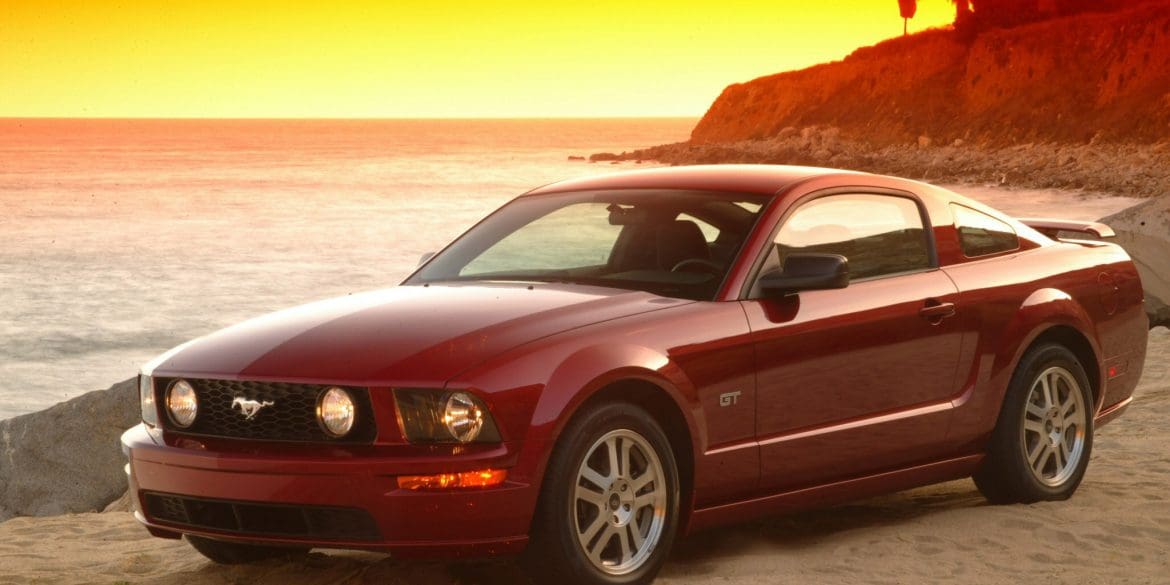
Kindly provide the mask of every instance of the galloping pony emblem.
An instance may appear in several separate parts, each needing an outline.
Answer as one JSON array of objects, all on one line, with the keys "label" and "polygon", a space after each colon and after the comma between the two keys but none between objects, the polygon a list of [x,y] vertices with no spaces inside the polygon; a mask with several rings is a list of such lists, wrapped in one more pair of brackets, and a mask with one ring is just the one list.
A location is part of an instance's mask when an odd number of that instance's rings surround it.
[{"label": "galloping pony emblem", "polygon": [[251,420],[262,408],[274,405],[273,401],[259,401],[247,399],[238,396],[233,399],[231,406],[234,409],[238,408],[244,416],[246,420]]}]

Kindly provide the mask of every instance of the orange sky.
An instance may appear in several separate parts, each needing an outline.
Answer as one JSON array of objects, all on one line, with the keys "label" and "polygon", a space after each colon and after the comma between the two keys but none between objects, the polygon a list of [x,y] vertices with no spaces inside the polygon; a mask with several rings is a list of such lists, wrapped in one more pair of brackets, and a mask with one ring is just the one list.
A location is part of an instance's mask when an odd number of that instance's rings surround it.
[{"label": "orange sky", "polygon": [[[727,84],[841,58],[856,48],[902,33],[896,0],[784,1],[763,2],[725,1],[552,0],[505,2],[457,2],[401,0],[320,2],[232,0],[0,0],[0,117],[489,117],[700,116]],[[947,24],[954,14],[948,0],[921,0],[911,31]]]}]

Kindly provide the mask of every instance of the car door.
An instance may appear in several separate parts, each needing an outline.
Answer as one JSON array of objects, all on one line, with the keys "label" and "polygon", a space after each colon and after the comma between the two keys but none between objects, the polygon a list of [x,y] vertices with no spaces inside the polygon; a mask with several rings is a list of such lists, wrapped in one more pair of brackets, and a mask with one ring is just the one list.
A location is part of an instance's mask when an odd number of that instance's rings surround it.
[{"label": "car door", "polygon": [[777,492],[893,469],[936,458],[941,451],[949,420],[961,339],[957,319],[950,318],[958,311],[956,286],[937,266],[927,217],[919,200],[908,194],[840,193],[806,198],[782,222],[761,274],[781,266],[786,255],[796,252],[836,253],[849,259],[850,284],[844,289],[805,291],[780,298],[761,298],[757,289],[742,303],[749,320],[757,361],[757,404],[756,433],[761,451],[761,486],[764,492]]}]

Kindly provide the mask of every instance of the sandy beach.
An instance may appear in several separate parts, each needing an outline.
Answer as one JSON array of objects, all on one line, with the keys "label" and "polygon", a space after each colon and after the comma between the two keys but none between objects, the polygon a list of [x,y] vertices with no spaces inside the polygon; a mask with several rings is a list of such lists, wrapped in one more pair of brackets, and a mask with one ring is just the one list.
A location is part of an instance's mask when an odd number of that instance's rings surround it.
[{"label": "sandy beach", "polygon": [[[680,541],[658,582],[663,584],[850,583],[1115,583],[1156,584],[1170,582],[1170,492],[1169,429],[1164,423],[1170,402],[1170,331],[1160,328],[1152,330],[1148,361],[1133,405],[1123,417],[1099,431],[1087,477],[1071,501],[995,507],[986,503],[967,479],[795,515],[764,519],[745,525],[697,534]],[[520,574],[507,562],[451,563],[399,560],[378,554],[320,551],[297,561],[271,561],[247,566],[223,567],[206,560],[183,542],[151,538],[126,511],[15,519],[0,524],[0,584],[110,584],[114,583],[304,585],[373,583],[429,585],[517,583]]]}]

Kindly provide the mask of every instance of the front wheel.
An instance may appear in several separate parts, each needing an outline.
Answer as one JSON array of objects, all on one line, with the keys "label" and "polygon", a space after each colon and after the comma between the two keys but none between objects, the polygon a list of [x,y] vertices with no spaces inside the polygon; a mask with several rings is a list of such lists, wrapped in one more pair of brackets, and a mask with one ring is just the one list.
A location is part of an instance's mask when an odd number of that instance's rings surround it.
[{"label": "front wheel", "polygon": [[1044,500],[1063,500],[1071,496],[1080,484],[1088,465],[1093,439],[1093,401],[1088,379],[1076,356],[1063,346],[1052,344],[1033,349],[1025,355],[1013,377],[983,465],[974,476],[977,487],[993,503],[1029,503]]},{"label": "front wheel", "polygon": [[643,584],[652,581],[666,559],[677,531],[679,490],[677,466],[670,443],[660,426],[642,408],[617,402],[592,408],[578,416],[565,430],[551,460],[534,522],[531,541],[523,560],[535,582],[592,585]]}]

